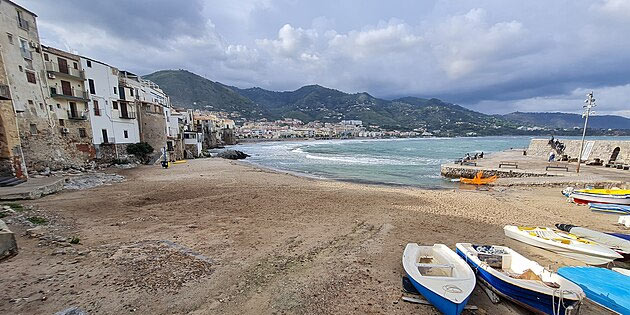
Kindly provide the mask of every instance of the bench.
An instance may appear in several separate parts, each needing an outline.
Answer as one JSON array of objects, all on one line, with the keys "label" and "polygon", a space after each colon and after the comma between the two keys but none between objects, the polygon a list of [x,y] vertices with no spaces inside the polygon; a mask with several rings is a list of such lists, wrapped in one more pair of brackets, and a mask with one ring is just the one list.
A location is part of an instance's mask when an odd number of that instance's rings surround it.
[{"label": "bench", "polygon": [[555,165],[548,165],[550,166],[546,166],[545,170],[547,171],[551,169],[559,169],[557,170],[563,169],[568,172],[569,171],[567,166]]},{"label": "bench", "polygon": [[470,166],[477,166],[477,164],[478,163],[469,161],[465,161],[461,163],[461,165]]},{"label": "bench", "polygon": [[454,265],[450,264],[440,264],[422,263],[416,263],[416,267],[421,268],[442,268],[453,269],[454,267]]},{"label": "bench", "polygon": [[503,161],[501,162],[500,162],[498,167],[501,168],[504,166],[515,167],[513,168],[518,168],[518,163],[514,162],[511,162]]}]

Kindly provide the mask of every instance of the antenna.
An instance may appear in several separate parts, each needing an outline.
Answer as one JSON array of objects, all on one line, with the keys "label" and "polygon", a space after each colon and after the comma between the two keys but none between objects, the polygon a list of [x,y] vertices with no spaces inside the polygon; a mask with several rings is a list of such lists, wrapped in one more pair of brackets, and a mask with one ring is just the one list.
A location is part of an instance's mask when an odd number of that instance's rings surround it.
[{"label": "antenna", "polygon": [[587,126],[588,120],[590,115],[594,113],[593,108],[597,106],[595,103],[596,99],[594,97],[594,93],[592,90],[590,93],[586,94],[587,98],[585,101],[586,105],[583,105],[584,111],[582,116],[585,120],[582,138],[581,143],[578,160],[578,164],[576,170],[579,174],[582,157]]}]

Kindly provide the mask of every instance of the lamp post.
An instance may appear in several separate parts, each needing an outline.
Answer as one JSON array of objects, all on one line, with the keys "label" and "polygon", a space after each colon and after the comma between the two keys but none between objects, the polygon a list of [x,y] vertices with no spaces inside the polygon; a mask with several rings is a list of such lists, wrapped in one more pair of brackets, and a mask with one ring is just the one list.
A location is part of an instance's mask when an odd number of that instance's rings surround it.
[{"label": "lamp post", "polygon": [[595,101],[596,101],[594,97],[593,96],[593,91],[591,91],[591,92],[587,94],[587,99],[584,101],[587,105],[583,105],[584,111],[582,117],[586,119],[585,120],[582,138],[581,143],[576,171],[578,174],[580,170],[581,161],[583,152],[585,137],[587,126],[588,121],[590,114],[595,113],[591,110],[596,106]]}]

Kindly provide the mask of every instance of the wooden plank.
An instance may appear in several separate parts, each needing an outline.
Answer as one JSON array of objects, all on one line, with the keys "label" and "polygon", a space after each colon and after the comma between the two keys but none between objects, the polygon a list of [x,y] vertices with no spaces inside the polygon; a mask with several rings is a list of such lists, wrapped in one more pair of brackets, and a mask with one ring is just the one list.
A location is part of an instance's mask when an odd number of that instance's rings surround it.
[{"label": "wooden plank", "polygon": [[489,298],[493,304],[497,304],[501,301],[498,295],[493,292],[486,284],[485,281],[478,281],[478,283],[482,289],[486,294]]}]

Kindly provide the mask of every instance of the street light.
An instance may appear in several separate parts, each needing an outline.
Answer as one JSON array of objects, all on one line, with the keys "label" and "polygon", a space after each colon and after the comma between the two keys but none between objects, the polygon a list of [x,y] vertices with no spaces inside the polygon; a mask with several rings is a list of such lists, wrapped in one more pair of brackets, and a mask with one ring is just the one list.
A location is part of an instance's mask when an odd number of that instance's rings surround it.
[{"label": "street light", "polygon": [[586,119],[585,120],[582,138],[579,154],[577,167],[576,172],[579,173],[583,151],[586,131],[589,117],[592,113],[592,109],[597,106],[595,103],[596,99],[593,96],[593,91],[591,91],[591,92],[587,94],[587,99],[584,101],[587,105],[583,105],[584,111],[582,117]]}]

